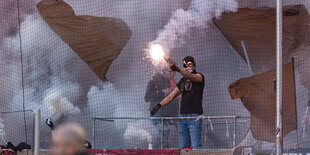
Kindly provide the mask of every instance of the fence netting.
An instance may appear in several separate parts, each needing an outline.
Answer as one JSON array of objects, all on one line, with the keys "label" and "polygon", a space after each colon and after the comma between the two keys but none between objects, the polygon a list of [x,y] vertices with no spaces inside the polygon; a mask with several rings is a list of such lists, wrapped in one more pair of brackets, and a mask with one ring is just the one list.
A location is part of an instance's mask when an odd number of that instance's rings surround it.
[{"label": "fence netting", "polygon": [[[108,149],[150,148],[149,143],[154,148],[178,148],[178,119],[150,119],[150,108],[158,103],[171,92],[174,83],[178,82],[182,77],[178,72],[167,80],[164,60],[156,60],[150,56],[151,45],[160,44],[166,58],[171,58],[179,67],[183,67],[183,57],[190,56],[195,58],[197,72],[204,74],[205,84],[202,104],[204,116],[223,117],[215,119],[203,119],[201,134],[202,148],[207,149],[228,149],[240,147],[262,150],[275,150],[275,112],[276,26],[276,0],[268,0],[133,0],[2,0],[0,4],[0,113],[0,139],[1,145],[11,140],[15,144],[24,141],[33,146],[34,126],[32,109],[41,109],[41,148],[49,148],[52,132],[45,123],[46,118],[52,118],[56,127],[60,124],[68,122],[79,122],[88,132],[88,141],[97,149]],[[309,16],[310,2],[306,0],[283,0],[283,139],[284,149],[303,148],[310,148],[309,113],[308,115],[310,80],[310,37]],[[179,96],[163,111],[154,117],[179,117]],[[156,82],[156,91],[149,87]],[[150,91],[157,94],[146,95]],[[231,116],[236,119],[224,117]]]}]

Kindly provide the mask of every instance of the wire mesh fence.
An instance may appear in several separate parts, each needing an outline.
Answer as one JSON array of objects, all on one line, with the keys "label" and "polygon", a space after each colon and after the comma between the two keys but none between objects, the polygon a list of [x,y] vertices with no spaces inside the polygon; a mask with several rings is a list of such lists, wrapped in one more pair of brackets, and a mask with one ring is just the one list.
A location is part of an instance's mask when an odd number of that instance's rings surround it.
[{"label": "wire mesh fence", "polygon": [[18,144],[22,142],[26,142],[28,144],[32,147],[34,146],[34,116],[31,110],[28,110],[24,111],[4,111],[0,112],[1,118],[1,137],[0,142],[2,146],[8,142],[10,142],[17,146]]},{"label": "wire mesh fence", "polygon": [[[93,141],[95,148],[149,148],[147,135],[152,135],[153,148],[161,148],[160,127],[162,122],[153,120],[111,119],[107,120],[91,119],[92,116],[102,116],[102,118],[117,118],[150,117],[150,109],[168,95],[165,89],[173,85],[173,80],[162,78],[164,61],[156,62],[149,56],[149,43],[161,44],[167,58],[171,58],[182,69],[183,58],[189,55],[194,57],[196,62],[196,70],[204,75],[205,84],[202,103],[203,114],[209,116],[238,116],[248,119],[236,122],[235,144],[233,141],[234,124],[229,120],[212,120],[213,130],[208,119],[203,120],[202,135],[202,148],[213,149],[232,148],[236,146],[255,148],[259,150],[274,149],[274,113],[275,97],[274,86],[276,59],[275,10],[276,0],[160,0],[152,1],[130,0],[86,0],[82,1],[70,0],[8,0],[0,2],[0,103],[1,111],[23,111],[14,113],[0,113],[0,142],[4,143],[6,139],[15,143],[26,141],[33,146],[33,117],[31,112],[23,110],[40,108],[42,112],[41,123],[41,148],[49,148],[51,137],[51,130],[45,124],[45,119],[52,118],[56,127],[60,124],[68,122],[77,122],[83,125],[87,131],[89,141]],[[284,114],[284,148],[310,148],[308,119],[310,66],[309,43],[309,16],[310,2],[306,0],[283,0],[283,64],[289,64],[285,73],[283,92],[286,107]],[[168,148],[178,148],[177,121],[164,121],[164,126],[169,126]],[[151,99],[145,97],[148,90],[148,83],[157,78],[160,95]],[[179,117],[181,97],[174,101],[177,106],[166,111],[173,117]],[[176,72],[173,78],[176,84],[183,76]],[[136,137],[129,135],[136,130],[145,133]]]},{"label": "wire mesh fence", "polygon": [[[116,149],[125,148],[146,148],[157,149],[178,148],[178,120],[188,120],[186,119],[197,121],[200,119],[202,120],[202,140],[203,148],[208,149],[225,149],[234,148],[236,145],[236,141],[241,139],[237,134],[243,131],[236,131],[238,130],[242,130],[244,123],[249,123],[249,118],[243,118],[236,116],[201,116],[197,117],[150,117],[93,117],[92,143],[94,148]],[[111,135],[110,132],[97,132],[98,128],[102,130],[109,131],[114,125],[119,126],[119,133],[116,135]],[[116,145],[114,141],[120,141],[115,138],[122,134],[126,141],[123,145]],[[148,132],[151,126],[152,131]]]}]

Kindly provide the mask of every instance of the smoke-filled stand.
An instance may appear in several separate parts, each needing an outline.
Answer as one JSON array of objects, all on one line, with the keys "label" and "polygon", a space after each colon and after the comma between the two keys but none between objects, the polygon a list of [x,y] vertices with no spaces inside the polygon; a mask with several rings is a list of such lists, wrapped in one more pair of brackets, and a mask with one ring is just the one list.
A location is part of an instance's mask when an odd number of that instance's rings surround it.
[{"label": "smoke-filled stand", "polygon": [[163,155],[217,154],[230,155],[267,154],[310,154],[309,128],[310,84],[310,1],[306,0],[159,0],[152,1],[138,0],[4,0],[0,2],[0,151],[1,155],[15,154],[20,155],[101,155],[105,154],[114,155],[124,154]]}]

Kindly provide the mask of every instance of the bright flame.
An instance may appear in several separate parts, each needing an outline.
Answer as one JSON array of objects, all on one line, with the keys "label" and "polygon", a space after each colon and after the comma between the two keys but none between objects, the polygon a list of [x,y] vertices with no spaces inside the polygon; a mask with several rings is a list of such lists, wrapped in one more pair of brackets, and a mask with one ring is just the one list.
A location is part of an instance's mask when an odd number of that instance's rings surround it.
[{"label": "bright flame", "polygon": [[162,46],[158,44],[155,44],[151,45],[150,53],[152,58],[157,60],[163,58],[164,54],[164,52]]}]

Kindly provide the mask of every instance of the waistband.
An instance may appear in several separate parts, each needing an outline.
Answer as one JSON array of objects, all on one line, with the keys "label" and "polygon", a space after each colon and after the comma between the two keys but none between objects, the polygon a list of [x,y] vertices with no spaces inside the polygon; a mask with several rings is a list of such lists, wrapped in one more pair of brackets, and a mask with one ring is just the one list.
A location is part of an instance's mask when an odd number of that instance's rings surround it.
[{"label": "waistband", "polygon": [[193,113],[194,114],[180,114],[181,118],[182,116],[185,117],[195,117],[200,115],[201,114],[197,114]]}]

